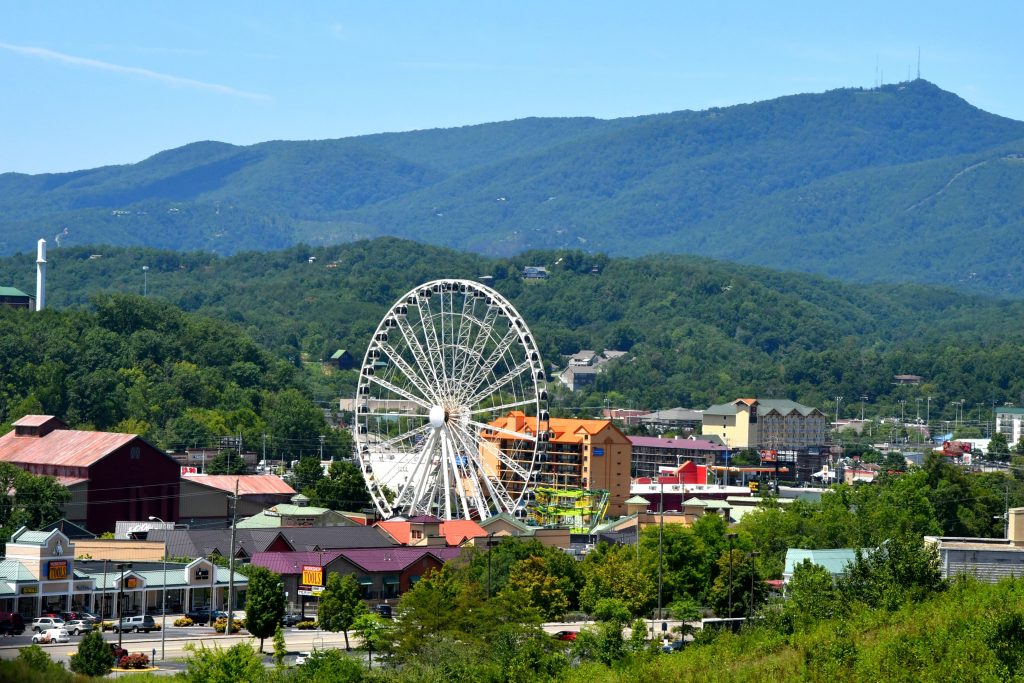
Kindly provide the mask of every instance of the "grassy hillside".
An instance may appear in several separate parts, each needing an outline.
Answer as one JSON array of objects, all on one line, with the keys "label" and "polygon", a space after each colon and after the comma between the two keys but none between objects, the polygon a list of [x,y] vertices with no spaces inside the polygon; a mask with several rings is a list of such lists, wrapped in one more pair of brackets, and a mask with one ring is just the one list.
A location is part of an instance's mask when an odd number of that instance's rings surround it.
[{"label": "grassy hillside", "polygon": [[[855,411],[860,396],[868,395],[868,414],[899,415],[901,399],[910,413],[929,395],[932,419],[953,415],[949,402],[964,400],[969,415],[981,415],[980,405],[1021,400],[1024,383],[1015,369],[1024,364],[1024,301],[991,299],[918,286],[856,286],[810,276],[676,255],[613,259],[576,252],[529,252],[511,259],[490,259],[391,238],[325,248],[298,247],[270,253],[244,253],[233,256],[103,247],[54,250],[50,252],[48,301],[52,307],[85,306],[96,293],[141,293],[146,264],[149,295],[181,308],[236,323],[263,347],[298,365],[301,359],[316,361],[343,347],[361,360],[367,340],[389,305],[414,285],[439,277],[477,278],[488,273],[525,317],[550,365],[562,365],[562,356],[584,348],[629,350],[630,357],[601,374],[593,391],[562,398],[562,407],[597,406],[608,396],[619,405],[637,405],[649,408],[709,404],[741,395],[786,396],[822,406],[841,394],[845,411]],[[33,254],[0,259],[0,282],[32,291],[34,275]],[[354,376],[344,372],[321,380],[322,399],[350,392]],[[548,265],[553,277],[543,282],[524,282],[518,275],[525,264]],[[893,387],[893,374],[921,374],[926,382],[920,387]]]},{"label": "grassy hillside", "polygon": [[1024,274],[1006,258],[1024,234],[1024,207],[1014,200],[1024,192],[1024,123],[988,114],[923,80],[869,90],[846,89],[697,112],[688,111],[607,121],[592,119],[531,119],[450,129],[374,135],[338,140],[262,143],[244,148],[207,141],[164,152],[138,164],[40,176],[0,175],[0,255],[29,250],[36,239],[69,229],[66,245],[104,243],[232,254],[240,251],[277,249],[300,242],[324,245],[388,235],[492,255],[510,255],[531,249],[576,249],[620,255],[686,253],[828,275],[847,280],[940,284],[971,291],[1016,295],[1024,292]]}]

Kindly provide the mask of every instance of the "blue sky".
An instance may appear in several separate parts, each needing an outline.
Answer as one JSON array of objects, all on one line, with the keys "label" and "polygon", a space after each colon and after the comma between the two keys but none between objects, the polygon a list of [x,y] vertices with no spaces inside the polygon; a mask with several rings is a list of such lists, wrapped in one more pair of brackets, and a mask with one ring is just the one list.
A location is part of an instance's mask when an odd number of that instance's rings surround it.
[{"label": "blue sky", "polygon": [[607,118],[726,105],[848,86],[873,87],[880,71],[888,84],[915,72],[920,47],[922,76],[987,111],[1024,121],[1024,3],[1018,2],[671,2],[450,2],[443,0],[416,2],[65,2],[0,0],[0,172],[54,172],[139,161],[157,152],[201,139],[246,144],[274,139],[324,139],[378,132],[456,126],[534,116],[592,116]]}]

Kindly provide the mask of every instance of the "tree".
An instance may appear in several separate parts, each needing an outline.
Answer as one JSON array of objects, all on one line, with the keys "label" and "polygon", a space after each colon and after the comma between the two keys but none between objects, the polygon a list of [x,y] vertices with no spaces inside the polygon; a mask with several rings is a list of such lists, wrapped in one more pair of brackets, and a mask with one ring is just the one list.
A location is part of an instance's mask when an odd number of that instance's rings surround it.
[{"label": "tree", "polygon": [[358,465],[349,460],[332,462],[328,471],[328,475],[316,482],[312,489],[311,504],[320,507],[324,507],[335,510],[357,510],[370,506],[371,502],[364,478]]},{"label": "tree", "polygon": [[216,474],[239,475],[248,473],[248,469],[243,459],[238,453],[231,450],[223,450],[206,465],[205,472],[212,475]]},{"label": "tree", "polygon": [[391,623],[373,613],[367,612],[357,616],[352,625],[353,633],[360,639],[362,646],[367,652],[368,667],[372,669],[372,656],[375,651],[379,653],[390,647],[392,640]]},{"label": "tree", "polygon": [[633,548],[622,546],[608,547],[601,552],[588,554],[584,561],[583,572],[585,584],[580,593],[580,607],[587,612],[593,611],[602,598],[615,598],[623,602],[631,614],[642,615],[654,603],[656,592],[654,583],[650,575],[635,561]]},{"label": "tree", "polygon": [[292,478],[292,484],[295,490],[305,493],[307,491],[313,492],[317,483],[324,478],[323,468],[319,459],[313,456],[305,456],[300,459],[293,469]]},{"label": "tree", "polygon": [[[734,549],[723,553],[718,562],[718,574],[709,596],[709,602],[719,616],[736,617],[746,615],[751,606],[758,607],[764,602],[767,596],[767,588],[757,569],[755,560],[747,551]],[[730,578],[732,582],[730,590]]]},{"label": "tree", "polygon": [[785,604],[785,610],[797,630],[801,630],[821,620],[832,618],[840,612],[844,604],[831,574],[825,567],[812,563],[808,558],[795,567],[788,588],[789,599]]},{"label": "tree", "polygon": [[245,606],[246,616],[246,629],[254,636],[260,639],[259,653],[263,653],[264,639],[273,635],[280,624],[285,611],[284,590],[283,581],[279,575],[262,566],[250,565],[247,573],[248,583]]},{"label": "tree", "polygon": [[550,572],[543,557],[535,556],[520,561],[512,568],[505,590],[521,591],[528,596],[530,604],[537,608],[546,620],[552,620],[564,614],[569,605],[569,600],[562,588],[560,579]]},{"label": "tree", "polygon": [[276,668],[280,669],[284,667],[284,663],[287,652],[287,647],[282,626],[279,622],[274,630],[273,645],[273,658]]},{"label": "tree", "polygon": [[987,449],[987,454],[990,459],[1005,462],[1009,460],[1010,452],[1006,435],[1000,432],[993,433]]},{"label": "tree", "polygon": [[926,546],[920,538],[898,537],[886,541],[876,549],[866,554],[858,551],[846,574],[838,582],[840,590],[846,600],[858,600],[874,608],[880,608],[892,611],[907,603],[919,602],[934,593],[943,590],[946,584],[941,577],[941,565],[935,546]]},{"label": "tree", "polygon": [[320,681],[329,681],[333,683],[360,683],[364,678],[365,673],[361,665],[352,658],[334,649],[318,649],[313,652],[307,661],[301,668],[303,676],[299,680]]},{"label": "tree", "polygon": [[346,644],[346,650],[351,650],[347,631],[352,627],[356,618],[368,610],[362,598],[359,585],[354,574],[347,574],[343,577],[336,573],[331,573],[328,579],[327,585],[320,597],[320,604],[318,612],[318,618],[321,628],[328,631],[343,631]]},{"label": "tree", "polygon": [[265,671],[260,657],[249,643],[243,642],[224,650],[219,648],[207,648],[204,644],[197,647],[191,642],[184,647],[191,653],[187,659],[188,667],[184,676],[185,680],[195,683],[238,683],[242,681],[261,681]]},{"label": "tree", "polygon": [[73,672],[87,676],[98,677],[106,676],[110,672],[115,663],[115,658],[110,646],[103,637],[99,630],[91,630],[83,637],[78,646],[77,653],[70,656],[70,667]]}]

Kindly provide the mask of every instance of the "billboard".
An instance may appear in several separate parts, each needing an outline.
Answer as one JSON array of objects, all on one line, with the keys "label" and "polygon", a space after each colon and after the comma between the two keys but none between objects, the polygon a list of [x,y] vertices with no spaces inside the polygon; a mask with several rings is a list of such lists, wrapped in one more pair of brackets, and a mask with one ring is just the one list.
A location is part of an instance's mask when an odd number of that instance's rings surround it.
[{"label": "billboard", "polygon": [[47,569],[47,580],[59,580],[68,578],[68,560],[52,560],[48,562]]},{"label": "billboard", "polygon": [[302,568],[302,579],[301,584],[304,586],[323,586],[323,566],[314,566],[304,565]]}]

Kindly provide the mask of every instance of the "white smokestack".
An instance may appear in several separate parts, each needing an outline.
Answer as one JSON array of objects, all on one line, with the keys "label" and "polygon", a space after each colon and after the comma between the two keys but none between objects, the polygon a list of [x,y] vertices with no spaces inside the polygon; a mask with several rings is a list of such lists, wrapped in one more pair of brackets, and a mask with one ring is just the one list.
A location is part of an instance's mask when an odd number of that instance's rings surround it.
[{"label": "white smokestack", "polygon": [[46,265],[46,239],[38,239],[37,266],[36,308],[37,311],[42,311],[45,306],[45,287]]}]

